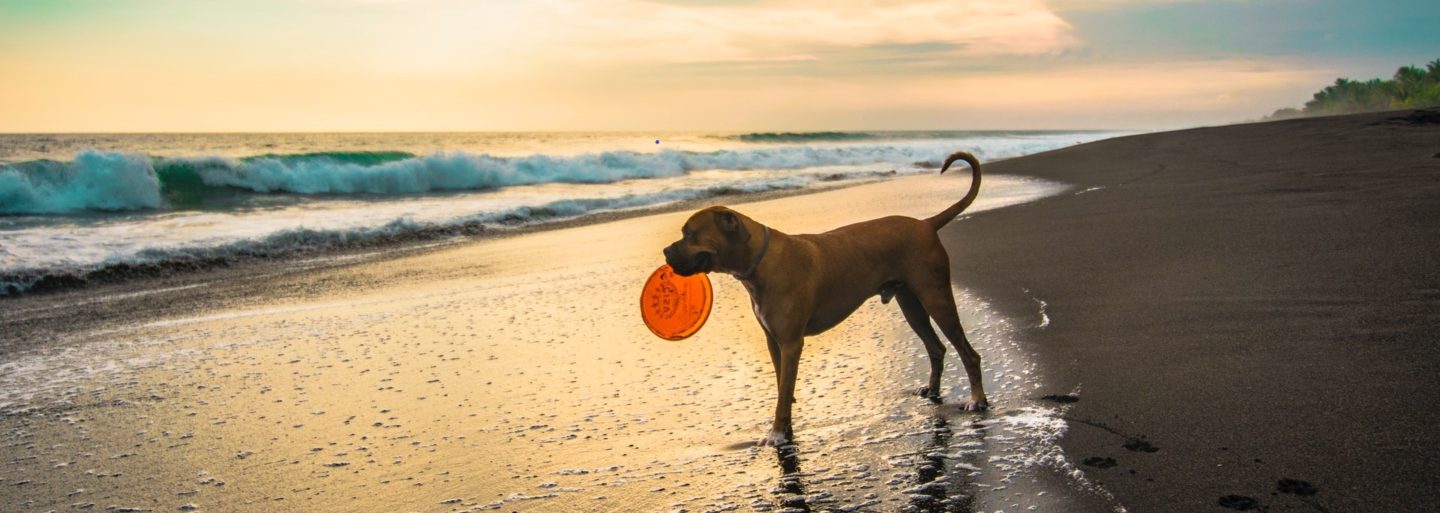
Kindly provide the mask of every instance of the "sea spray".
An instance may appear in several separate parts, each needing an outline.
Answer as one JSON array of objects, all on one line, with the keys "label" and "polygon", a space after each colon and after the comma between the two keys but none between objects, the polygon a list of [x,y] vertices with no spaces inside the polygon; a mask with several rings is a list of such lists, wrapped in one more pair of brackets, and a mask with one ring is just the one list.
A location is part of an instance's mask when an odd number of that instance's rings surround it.
[{"label": "sea spray", "polygon": [[43,160],[0,166],[0,214],[57,214],[89,210],[110,211],[160,208],[162,204],[159,181],[149,159],[143,156],[87,150],[80,152],[71,163]]},{"label": "sea spray", "polygon": [[[88,210],[111,211],[168,209],[204,207],[210,199],[238,194],[363,195],[405,196],[435,192],[480,191],[514,186],[551,183],[598,184],[626,180],[676,177],[700,170],[792,170],[825,166],[890,165],[938,161],[958,146],[955,141],[920,141],[878,145],[774,146],[701,152],[666,150],[653,153],[614,151],[567,156],[540,154],[518,157],[501,157],[483,153],[442,152],[421,156],[400,152],[334,152],[288,155],[264,155],[239,159],[213,156],[169,158],[149,157],[137,154],[85,150],[69,163],[44,160],[0,165],[0,214],[62,214]],[[1059,146],[1055,141],[1013,141],[979,147],[974,152],[985,159],[1010,157]]]}]

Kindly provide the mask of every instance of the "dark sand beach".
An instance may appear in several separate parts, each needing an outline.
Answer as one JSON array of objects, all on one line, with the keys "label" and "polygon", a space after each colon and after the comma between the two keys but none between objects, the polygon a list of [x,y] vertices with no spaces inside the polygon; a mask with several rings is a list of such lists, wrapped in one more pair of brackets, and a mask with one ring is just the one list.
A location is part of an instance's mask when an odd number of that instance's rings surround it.
[{"label": "dark sand beach", "polygon": [[[974,212],[945,228],[963,324],[983,359],[992,411],[960,412],[964,378],[951,354],[942,406],[913,395],[926,373],[923,349],[894,306],[871,300],[838,328],[807,341],[796,407],[797,446],[780,451],[751,447],[769,424],[775,378],[743,289],[729,277],[715,276],[716,307],[707,326],[690,341],[658,341],[637,321],[636,293],[687,214],[672,212],[454,243],[428,250],[268,262],[0,300],[0,511],[985,511],[1320,511],[1429,511],[1440,496],[1435,389],[1440,382],[1440,252],[1440,129],[1433,114],[1391,113],[1190,130],[1115,139],[993,164]],[[955,201],[967,182],[958,174],[912,178],[737,205],[737,209],[787,232],[816,231],[882,215],[928,216]]]},{"label": "dark sand beach", "polygon": [[1056,395],[1079,389],[1063,446],[1072,459],[1114,458],[1114,468],[1086,470],[1131,511],[1219,511],[1251,505],[1271,511],[1432,512],[1440,502],[1440,399],[1440,153],[1440,113],[1432,109],[1199,129],[1126,137],[995,164],[988,170],[1078,184],[1076,192],[1017,207],[978,214],[943,230],[954,261],[954,280],[991,300],[999,311],[1019,318],[1049,316],[1048,326],[1025,328],[1019,337],[1038,357]]}]

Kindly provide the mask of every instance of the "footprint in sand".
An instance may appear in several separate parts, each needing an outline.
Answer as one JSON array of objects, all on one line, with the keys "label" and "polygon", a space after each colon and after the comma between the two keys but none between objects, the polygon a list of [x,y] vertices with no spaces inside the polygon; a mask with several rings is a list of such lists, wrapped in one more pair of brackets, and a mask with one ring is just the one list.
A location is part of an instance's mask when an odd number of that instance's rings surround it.
[{"label": "footprint in sand", "polygon": [[1301,480],[1286,478],[1278,480],[1277,490],[1282,493],[1290,494],[1300,496],[1314,496],[1319,490],[1308,482]]},{"label": "footprint in sand", "polygon": [[1227,495],[1219,498],[1217,502],[1220,506],[1231,509],[1242,511],[1257,509],[1260,503],[1254,498],[1240,495]]},{"label": "footprint in sand", "polygon": [[1102,469],[1112,468],[1116,466],[1117,462],[1114,458],[1108,457],[1093,456],[1083,459],[1082,464]]},{"label": "footprint in sand", "polygon": [[1129,438],[1123,446],[1125,449],[1136,452],[1140,452],[1153,453],[1158,451],[1159,449],[1146,440],[1138,438]]}]

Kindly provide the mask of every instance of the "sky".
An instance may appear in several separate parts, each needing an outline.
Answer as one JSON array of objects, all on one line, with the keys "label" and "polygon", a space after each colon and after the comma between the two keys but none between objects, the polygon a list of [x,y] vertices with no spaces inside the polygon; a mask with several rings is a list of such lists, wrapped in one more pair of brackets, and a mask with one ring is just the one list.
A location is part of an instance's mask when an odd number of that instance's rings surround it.
[{"label": "sky", "polygon": [[1256,120],[1280,107],[1297,107],[1334,79],[1388,77],[1401,65],[1423,65],[1440,57],[1440,2],[1431,0],[371,0],[0,0],[0,132],[510,131],[1037,129],[1161,129]]}]

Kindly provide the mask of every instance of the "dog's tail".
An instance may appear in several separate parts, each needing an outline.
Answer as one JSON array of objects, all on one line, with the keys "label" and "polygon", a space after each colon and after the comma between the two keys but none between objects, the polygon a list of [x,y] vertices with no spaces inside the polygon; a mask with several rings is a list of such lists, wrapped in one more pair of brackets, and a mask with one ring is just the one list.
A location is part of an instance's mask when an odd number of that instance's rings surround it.
[{"label": "dog's tail", "polygon": [[972,170],[972,179],[969,190],[961,200],[945,210],[934,216],[926,219],[927,223],[937,230],[946,225],[972,204],[977,197],[981,182],[981,167],[977,158],[970,153],[961,151],[950,155],[945,161],[941,170],[942,175],[956,160],[964,160],[969,164]]}]

